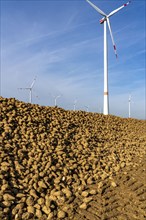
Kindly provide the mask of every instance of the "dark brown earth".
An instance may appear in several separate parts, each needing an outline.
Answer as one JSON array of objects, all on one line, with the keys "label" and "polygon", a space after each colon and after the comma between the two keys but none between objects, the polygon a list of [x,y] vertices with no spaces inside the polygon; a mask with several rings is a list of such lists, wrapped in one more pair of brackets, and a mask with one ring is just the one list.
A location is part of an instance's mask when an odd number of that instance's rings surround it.
[{"label": "dark brown earth", "polygon": [[105,116],[101,114],[89,113],[81,111],[65,111],[64,109],[51,107],[42,107],[21,102],[14,99],[7,99],[0,97],[0,131],[1,135],[0,140],[0,212],[0,219],[7,220],[11,219],[18,220],[36,219],[41,220],[53,219],[92,220],[142,220],[146,219],[146,168],[145,157],[146,135],[146,121],[116,117],[111,115]]}]

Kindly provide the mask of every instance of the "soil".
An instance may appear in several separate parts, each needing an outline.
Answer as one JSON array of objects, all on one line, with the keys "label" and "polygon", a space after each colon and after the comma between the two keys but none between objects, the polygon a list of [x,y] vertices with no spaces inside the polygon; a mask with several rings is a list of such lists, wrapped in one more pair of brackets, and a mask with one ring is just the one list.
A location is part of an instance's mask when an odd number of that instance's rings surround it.
[{"label": "soil", "polygon": [[[83,220],[81,219],[88,220],[142,220],[146,219],[146,164],[145,157],[141,158],[142,159],[136,158],[134,159],[136,166],[127,167],[120,171],[119,175],[114,176],[114,181],[116,184],[116,186],[112,186],[110,181],[104,181],[103,186],[101,192],[94,196],[92,201],[88,204],[87,210],[83,210],[77,207],[76,214],[70,219],[79,220]],[[97,189],[99,184],[91,185],[90,188]]]}]

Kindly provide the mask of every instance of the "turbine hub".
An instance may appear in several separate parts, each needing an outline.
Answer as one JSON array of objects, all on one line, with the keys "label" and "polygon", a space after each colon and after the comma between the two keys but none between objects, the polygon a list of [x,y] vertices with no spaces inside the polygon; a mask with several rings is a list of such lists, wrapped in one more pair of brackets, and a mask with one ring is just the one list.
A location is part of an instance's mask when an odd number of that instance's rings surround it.
[{"label": "turbine hub", "polygon": [[101,24],[105,23],[103,22],[106,21],[106,17],[104,17],[100,20],[100,24]]}]

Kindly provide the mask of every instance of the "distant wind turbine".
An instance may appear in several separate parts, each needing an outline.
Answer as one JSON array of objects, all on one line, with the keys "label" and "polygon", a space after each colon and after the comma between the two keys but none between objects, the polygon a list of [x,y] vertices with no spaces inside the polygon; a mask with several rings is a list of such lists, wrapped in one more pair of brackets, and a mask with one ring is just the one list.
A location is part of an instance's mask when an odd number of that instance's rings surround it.
[{"label": "distant wind turbine", "polygon": [[24,90],[29,90],[30,91],[29,96],[29,102],[32,103],[32,90],[34,86],[35,80],[36,82],[36,77],[35,77],[30,87],[24,88],[19,88],[17,89]]},{"label": "distant wind turbine", "polygon": [[57,105],[57,99],[61,97],[61,95],[56,95],[58,96],[54,96],[54,101],[56,107]]},{"label": "distant wind turbine", "polygon": [[76,110],[76,106],[77,100],[76,98],[74,101],[74,112]]},{"label": "distant wind turbine", "polygon": [[103,16],[105,16],[100,20],[100,24],[103,24],[104,22],[104,96],[103,113],[104,115],[108,115],[109,113],[109,105],[108,88],[108,60],[107,43],[107,23],[108,25],[108,26],[112,42],[114,50],[117,59],[117,56],[116,47],[113,36],[109,19],[109,17],[113,16],[116,13],[124,7],[128,5],[130,2],[130,1],[127,3],[118,8],[107,15],[106,13],[105,13],[91,2],[88,0],[86,0],[97,12]]},{"label": "distant wind turbine", "polygon": [[89,106],[85,106],[87,113],[89,110]]},{"label": "distant wind turbine", "polygon": [[128,103],[128,107],[130,108],[128,108],[129,112],[129,119],[131,116],[131,95],[129,95]]}]

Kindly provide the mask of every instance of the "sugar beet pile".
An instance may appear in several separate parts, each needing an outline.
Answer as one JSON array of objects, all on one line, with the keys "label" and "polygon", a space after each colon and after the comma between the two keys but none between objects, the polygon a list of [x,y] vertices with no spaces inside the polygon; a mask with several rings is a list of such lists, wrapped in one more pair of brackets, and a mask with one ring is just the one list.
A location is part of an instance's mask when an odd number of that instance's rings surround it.
[{"label": "sugar beet pile", "polygon": [[[98,194],[102,186],[102,182],[107,178],[112,186],[116,186],[113,178],[121,169],[127,166],[137,166],[133,162],[134,156],[142,157],[144,152],[144,144],[145,121],[132,119],[124,119],[113,116],[105,116],[101,114],[78,111],[69,111],[56,107],[44,107],[21,102],[12,98],[8,99],[0,97],[0,107],[1,115],[0,130],[1,134],[0,159],[0,219],[57,219],[68,218],[72,219],[73,214],[75,211],[74,201],[79,195],[83,200],[78,206],[82,209],[86,210],[88,203],[92,200],[92,196]],[[90,185],[98,183],[97,189],[87,191],[86,187]]]}]

